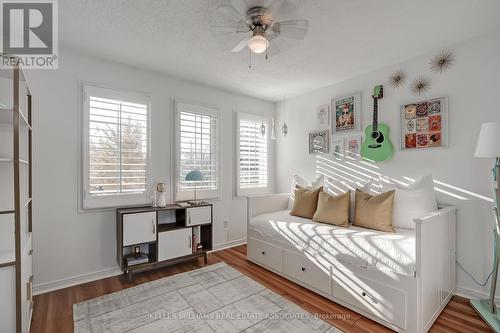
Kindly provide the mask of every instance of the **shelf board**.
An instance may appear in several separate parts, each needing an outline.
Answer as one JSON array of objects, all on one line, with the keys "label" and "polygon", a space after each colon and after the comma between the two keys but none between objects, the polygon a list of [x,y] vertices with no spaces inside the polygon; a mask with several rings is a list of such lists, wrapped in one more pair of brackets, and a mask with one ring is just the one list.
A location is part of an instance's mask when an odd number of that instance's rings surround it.
[{"label": "shelf board", "polygon": [[0,267],[3,267],[13,265],[15,264],[15,253],[14,251],[10,251],[4,250],[6,251],[0,251]]},{"label": "shelf board", "polygon": [[0,215],[9,214],[15,214],[15,210],[3,210],[5,211],[0,211]]},{"label": "shelf board", "polygon": [[154,241],[146,242],[142,243],[127,245],[123,245],[122,247],[124,248],[137,246],[142,245],[156,244],[157,243],[156,240]]},{"label": "shelf board", "polygon": [[177,203],[169,204],[165,207],[154,207],[150,205],[146,205],[134,207],[128,207],[118,208],[117,211],[118,213],[122,214],[139,213],[144,212],[159,211],[157,212],[172,210],[184,210],[187,208],[193,208],[206,206],[210,206],[211,204],[203,202],[202,203],[202,204],[194,206],[180,207]]},{"label": "shelf board", "polygon": [[159,233],[164,232],[176,230],[181,229],[191,228],[190,226],[186,226],[183,224],[169,223],[166,223],[162,224],[158,224],[158,231]]},{"label": "shelf board", "polygon": [[128,266],[125,263],[125,268],[128,269],[140,269],[145,267],[149,267],[157,263],[158,262],[150,259],[150,261],[148,262],[134,265]]},{"label": "shelf board", "polygon": [[[13,123],[13,114],[14,112],[12,108],[0,108],[0,124],[8,124],[12,125]],[[20,124],[22,127],[26,127],[30,130],[32,130],[32,128],[27,119],[25,114],[21,111],[19,112],[20,116]]]},{"label": "shelf board", "polygon": [[[14,161],[14,159],[12,158],[0,158],[0,163],[13,163]],[[20,164],[29,165],[29,162],[25,160],[21,159],[19,160]]]}]

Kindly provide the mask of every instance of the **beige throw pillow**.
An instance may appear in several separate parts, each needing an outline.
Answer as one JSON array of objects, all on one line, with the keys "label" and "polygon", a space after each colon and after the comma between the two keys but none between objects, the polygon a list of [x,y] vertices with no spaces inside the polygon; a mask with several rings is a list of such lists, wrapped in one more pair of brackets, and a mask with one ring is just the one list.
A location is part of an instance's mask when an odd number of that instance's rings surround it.
[{"label": "beige throw pillow", "polygon": [[316,189],[308,189],[297,186],[297,188],[295,191],[295,197],[292,211],[289,213],[292,215],[311,219],[316,211],[319,192],[322,191],[323,186]]},{"label": "beige throw pillow", "polygon": [[356,189],[355,198],[355,208],[354,225],[356,226],[378,230],[388,232],[395,232],[392,224],[393,210],[395,191],[389,191],[376,195],[372,195]]},{"label": "beige throw pillow", "polygon": [[331,195],[323,191],[319,193],[317,208],[315,214],[314,212],[313,221],[324,223],[331,224],[343,227],[349,227],[349,211],[350,195],[350,191],[340,195]]}]

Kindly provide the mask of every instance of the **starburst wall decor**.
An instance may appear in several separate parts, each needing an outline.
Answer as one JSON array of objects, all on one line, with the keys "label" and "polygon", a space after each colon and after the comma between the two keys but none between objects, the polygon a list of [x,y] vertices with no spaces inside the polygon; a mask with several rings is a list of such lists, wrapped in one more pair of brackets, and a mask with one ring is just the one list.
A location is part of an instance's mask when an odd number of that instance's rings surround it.
[{"label": "starburst wall decor", "polygon": [[443,50],[437,54],[431,59],[430,64],[430,70],[436,73],[442,73],[450,68],[455,62],[455,58],[452,52],[451,51]]},{"label": "starburst wall decor", "polygon": [[403,70],[397,70],[391,75],[389,79],[389,83],[393,88],[397,88],[401,87],[404,83],[406,79],[407,75],[406,74]]},{"label": "starburst wall decor", "polygon": [[431,82],[428,78],[421,76],[412,81],[409,86],[410,90],[413,94],[417,96],[421,96],[425,94],[430,90],[431,86]]}]

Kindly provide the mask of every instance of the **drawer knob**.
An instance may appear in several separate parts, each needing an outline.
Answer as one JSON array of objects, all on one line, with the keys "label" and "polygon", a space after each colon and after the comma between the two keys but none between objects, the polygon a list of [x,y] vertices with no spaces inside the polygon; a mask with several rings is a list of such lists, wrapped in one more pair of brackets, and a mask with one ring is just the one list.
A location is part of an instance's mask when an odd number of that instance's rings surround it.
[{"label": "drawer knob", "polygon": [[265,255],[265,251],[262,251],[262,255]]},{"label": "drawer knob", "polygon": [[363,291],[362,294],[363,297],[366,297],[367,296],[366,292]]},{"label": "drawer knob", "polygon": [[305,269],[307,268],[303,267],[300,269],[304,272],[307,270]]}]

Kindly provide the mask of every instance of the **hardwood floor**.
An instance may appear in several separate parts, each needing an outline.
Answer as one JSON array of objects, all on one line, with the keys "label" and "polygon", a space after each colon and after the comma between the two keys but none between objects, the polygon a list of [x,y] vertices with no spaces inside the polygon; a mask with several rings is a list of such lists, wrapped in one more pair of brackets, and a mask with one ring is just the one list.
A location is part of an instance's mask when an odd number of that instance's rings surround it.
[{"label": "hardwood floor", "polygon": [[[202,257],[196,261],[179,264],[159,270],[135,276],[131,284],[122,275],[75,286],[44,294],[35,297],[33,319],[31,329],[31,333],[54,333],[73,332],[72,308],[73,304],[131,287],[135,285],[198,268],[204,266]],[[224,261],[229,265],[312,313],[327,315],[334,318],[325,320],[347,333],[353,332],[362,333],[393,332],[388,329],[350,310],[343,307],[256,265],[246,261],[246,245],[236,247],[209,254],[208,264]],[[474,333],[476,332],[492,332],[470,306],[467,299],[455,296],[437,320],[430,331],[435,333],[452,332]]]}]

